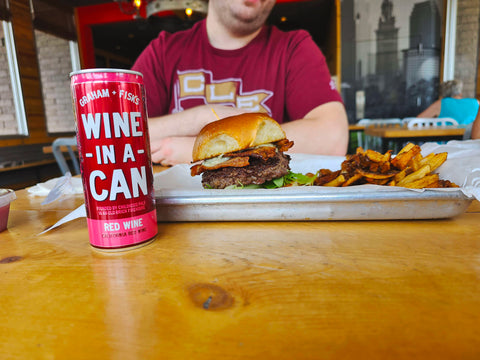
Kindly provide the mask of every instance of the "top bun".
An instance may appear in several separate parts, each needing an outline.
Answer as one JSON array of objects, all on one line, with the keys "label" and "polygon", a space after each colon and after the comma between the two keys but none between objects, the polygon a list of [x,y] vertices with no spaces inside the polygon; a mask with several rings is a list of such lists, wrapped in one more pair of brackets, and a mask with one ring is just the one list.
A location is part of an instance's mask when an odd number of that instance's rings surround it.
[{"label": "top bun", "polygon": [[242,150],[259,145],[275,142],[286,138],[285,132],[275,120],[263,113],[245,113],[240,115],[228,117],[208,124],[201,130],[197,137],[193,148],[192,157],[194,162],[211,158],[226,153]]}]

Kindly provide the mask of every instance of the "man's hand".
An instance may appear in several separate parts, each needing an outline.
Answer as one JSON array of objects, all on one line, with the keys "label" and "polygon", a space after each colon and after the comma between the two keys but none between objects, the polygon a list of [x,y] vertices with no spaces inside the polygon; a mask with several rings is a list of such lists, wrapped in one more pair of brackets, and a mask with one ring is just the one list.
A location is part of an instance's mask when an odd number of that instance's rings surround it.
[{"label": "man's hand", "polygon": [[151,147],[151,154],[153,163],[162,164],[160,165],[167,166],[183,163],[190,163],[192,160],[192,151],[195,138],[193,137],[168,137],[156,141]]}]

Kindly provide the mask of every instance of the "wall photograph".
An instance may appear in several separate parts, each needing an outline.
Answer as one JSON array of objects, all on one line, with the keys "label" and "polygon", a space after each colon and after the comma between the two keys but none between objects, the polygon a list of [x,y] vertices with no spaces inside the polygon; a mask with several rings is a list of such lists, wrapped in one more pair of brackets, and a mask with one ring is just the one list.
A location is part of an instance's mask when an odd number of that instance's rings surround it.
[{"label": "wall photograph", "polygon": [[363,118],[401,118],[416,115],[437,99],[440,74],[441,39],[443,4],[443,0],[368,0],[342,0],[342,94],[346,105],[350,123],[354,123]]}]

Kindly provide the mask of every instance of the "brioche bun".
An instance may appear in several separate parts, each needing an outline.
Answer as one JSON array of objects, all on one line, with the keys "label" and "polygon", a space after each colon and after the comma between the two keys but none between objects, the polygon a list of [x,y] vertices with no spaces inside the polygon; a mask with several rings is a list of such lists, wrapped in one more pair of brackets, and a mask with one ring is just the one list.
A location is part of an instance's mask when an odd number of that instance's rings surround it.
[{"label": "brioche bun", "polygon": [[192,153],[193,162],[208,159],[223,154],[237,151],[268,143],[272,143],[286,138],[285,132],[275,120],[263,113],[244,113],[244,114],[228,117],[208,124],[201,130],[196,139]]}]

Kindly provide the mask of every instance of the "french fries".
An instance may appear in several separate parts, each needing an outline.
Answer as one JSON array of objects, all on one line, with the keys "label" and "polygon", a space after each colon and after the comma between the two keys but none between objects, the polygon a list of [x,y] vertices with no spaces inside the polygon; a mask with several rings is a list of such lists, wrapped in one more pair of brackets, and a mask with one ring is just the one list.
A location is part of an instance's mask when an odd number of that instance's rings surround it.
[{"label": "french fries", "polygon": [[427,164],[422,167],[416,171],[406,176],[400,181],[397,184],[397,186],[403,186],[403,185],[411,183],[420,179],[424,177],[430,173],[431,169],[430,165]]},{"label": "french fries", "polygon": [[437,185],[439,181],[439,177],[438,174],[430,174],[412,181],[404,184],[403,187],[410,188],[425,188],[438,187]]},{"label": "french fries", "polygon": [[392,160],[392,165],[398,169],[402,170],[406,168],[411,160],[419,154],[421,150],[419,146],[417,145],[413,145],[412,143],[408,143]]},{"label": "french fries", "polygon": [[333,186],[337,187],[364,184],[371,184],[393,186],[397,186],[416,189],[427,188],[458,187],[459,186],[447,180],[442,180],[433,172],[447,160],[447,153],[429,154],[423,158],[419,145],[408,143],[396,156],[392,157],[390,150],[384,154],[369,149],[365,151],[360,146],[354,155],[348,155],[346,159],[341,166],[341,170],[333,171],[325,169],[320,169],[313,184],[319,186]]}]

